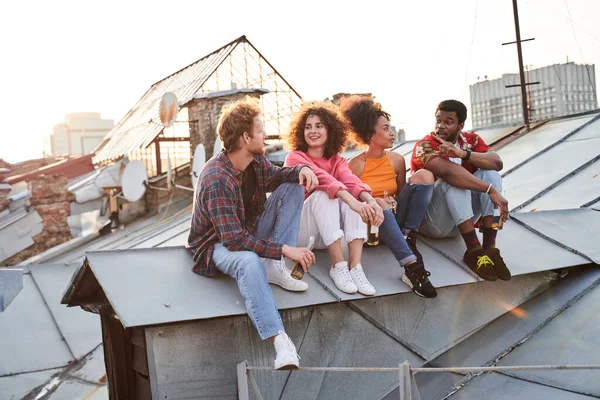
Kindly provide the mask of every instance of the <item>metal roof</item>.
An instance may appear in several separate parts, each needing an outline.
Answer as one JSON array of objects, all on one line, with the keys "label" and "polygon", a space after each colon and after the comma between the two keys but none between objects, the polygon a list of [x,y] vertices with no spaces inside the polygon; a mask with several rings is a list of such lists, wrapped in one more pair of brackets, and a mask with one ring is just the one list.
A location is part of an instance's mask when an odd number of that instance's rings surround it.
[{"label": "metal roof", "polygon": [[189,102],[222,61],[227,57],[232,50],[244,37],[231,42],[205,57],[162,80],[154,84],[115,127],[109,132],[97,148],[97,153],[94,159],[95,163],[120,157],[140,148],[145,148],[163,129],[159,116],[159,104],[163,95],[168,92],[173,92],[181,105]]},{"label": "metal roof", "polygon": [[[277,129],[281,122],[288,122],[295,107],[299,105],[301,99],[298,94],[245,37],[242,36],[229,43],[197,61],[154,84],[150,88],[121,120],[104,138],[95,151],[94,164],[121,158],[136,150],[146,148],[163,129],[159,116],[159,104],[164,94],[172,91],[177,98],[179,105],[183,106],[195,98],[216,96],[205,92],[219,91],[223,95],[226,91],[220,91],[219,84],[214,78],[215,74],[231,77],[228,85],[235,80],[242,79],[237,65],[224,61],[233,56],[256,67],[242,66],[248,69],[243,77],[243,82],[248,88],[233,89],[228,92],[259,91],[266,94],[263,98],[262,103],[267,131]],[[289,92],[288,98],[282,97],[281,92]],[[272,120],[278,121],[272,127]]]},{"label": "metal roof", "polygon": [[[328,259],[324,251],[318,252],[319,264],[313,266],[308,277],[313,297],[273,288],[279,306],[292,313],[298,307],[314,304],[311,321],[303,332],[294,322],[285,325],[297,336],[305,332],[305,339],[297,341],[303,365],[314,365],[325,360],[326,365],[383,366],[407,359],[415,366],[427,361],[432,365],[471,366],[493,363],[500,354],[515,352],[511,363],[527,363],[554,348],[555,363],[570,363],[570,357],[579,362],[595,362],[596,334],[598,322],[593,313],[597,301],[594,289],[600,281],[600,270],[597,266],[572,268],[564,279],[556,272],[535,272],[597,262],[598,212],[588,208],[542,212],[515,212],[498,237],[498,244],[516,276],[511,282],[478,282],[462,265],[461,239],[425,240],[419,246],[439,293],[438,299],[429,300],[416,297],[399,281],[400,269],[385,248],[366,249],[364,258],[365,270],[381,296],[373,298],[339,293],[327,275]],[[190,271],[189,259],[175,262],[186,253],[183,249],[140,250],[149,247],[182,245],[187,237],[191,210],[188,203],[172,204],[171,215],[159,214],[131,224],[124,230],[100,237],[87,245],[56,256],[52,263],[75,261],[79,268],[87,251],[111,250],[89,253],[92,264],[103,265],[101,275],[117,308],[123,308],[126,323],[168,322],[178,318],[211,318],[218,315],[200,307],[180,307],[180,303],[198,295],[190,290],[210,282],[211,289],[222,288],[212,301],[219,300],[218,310],[234,315],[244,314],[243,305],[233,281],[224,277],[212,279],[197,276]],[[46,306],[60,296],[68,283],[68,267],[54,265],[43,271],[44,266],[31,266],[32,274],[24,276],[24,289],[0,318],[0,326],[13,326],[7,341],[0,343],[0,353],[4,355],[4,347],[19,354],[16,361],[0,361],[0,368],[24,374],[0,378],[0,397],[7,393],[21,393],[26,381],[35,388],[43,378],[37,370],[42,366],[64,370],[65,360],[74,360],[69,349],[86,348],[84,333],[97,323],[60,314],[60,305]],[[577,197],[583,192],[582,202],[600,197],[599,188],[591,174],[596,162],[584,168],[563,161],[567,151],[578,153],[572,143],[596,141],[596,114],[549,122],[500,146],[514,168],[505,178],[508,185],[513,174],[535,175],[537,162],[558,153],[557,179],[574,171],[573,177],[545,192],[529,206],[544,202],[551,208],[579,208]],[[543,391],[545,397],[568,398],[579,393],[569,382],[584,383],[585,390],[596,395],[597,387],[591,386],[585,375],[571,375],[569,379],[540,375],[516,376],[488,374],[472,379],[455,373],[417,374],[416,378],[423,398],[437,398],[456,389],[455,384],[462,381],[454,397],[476,398],[486,386],[531,397]],[[368,398],[397,398],[396,379],[373,374],[293,373],[279,381],[277,388],[285,399],[302,391],[309,398],[334,397],[338,394]],[[164,285],[167,280],[170,288],[161,293],[150,293],[147,287],[139,297],[156,303],[156,318],[137,301],[118,293],[132,287]],[[21,333],[41,329],[41,340],[46,346],[21,345]],[[517,203],[521,187],[506,192],[511,205]],[[131,260],[136,253],[135,263],[123,264],[109,276],[110,264]],[[265,352],[257,341],[248,357]],[[131,275],[147,265],[155,273]],[[524,346],[547,328],[543,340]],[[55,349],[34,361],[42,347]],[[410,153],[413,142],[399,147],[401,153]],[[215,326],[230,319],[213,318]],[[20,309],[19,320],[10,311]],[[594,294],[579,307],[572,306]],[[563,313],[558,324],[549,323]],[[299,308],[295,315],[303,315],[305,308]],[[5,383],[15,388],[6,393]],[[578,328],[564,332],[565,326]],[[141,249],[121,252],[115,249]],[[77,308],[67,310],[86,314]],[[92,388],[102,392],[106,386]],[[267,381],[259,380],[262,389]],[[514,346],[526,339],[525,345]]]}]

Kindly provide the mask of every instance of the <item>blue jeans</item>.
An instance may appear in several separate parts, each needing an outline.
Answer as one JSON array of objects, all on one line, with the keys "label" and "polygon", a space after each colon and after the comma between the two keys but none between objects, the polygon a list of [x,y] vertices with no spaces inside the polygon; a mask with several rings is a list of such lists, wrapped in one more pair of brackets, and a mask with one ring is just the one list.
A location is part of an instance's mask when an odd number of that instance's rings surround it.
[{"label": "blue jeans", "polygon": [[[494,206],[487,194],[454,187],[439,178],[435,183],[433,197],[429,208],[426,213],[420,232],[427,237],[436,238],[442,238],[458,236],[460,232],[456,226],[470,219],[475,222],[482,216],[488,216],[493,215],[494,210]],[[502,179],[500,175],[497,171],[479,169],[473,175],[487,183],[491,183],[497,190],[502,191]]]},{"label": "blue jeans", "polygon": [[403,233],[407,234],[411,231],[417,231],[430,204],[433,192],[433,185],[419,184],[411,184],[410,179],[407,183],[396,197],[397,204],[396,215],[390,210],[384,210],[384,221],[379,228],[380,237],[390,249],[399,263],[403,266],[417,258],[409,248]]},{"label": "blue jeans", "polygon": [[[284,330],[280,315],[277,308],[273,294],[267,281],[265,266],[257,254],[250,251],[230,251],[220,243],[216,243],[214,249],[212,258],[218,270],[234,278],[244,299],[247,311],[262,340],[272,337]],[[265,209],[259,219],[257,230],[257,237],[292,246],[296,245],[300,221],[300,217],[304,199],[304,187],[297,184],[287,183],[280,186],[270,195],[265,205]]]}]

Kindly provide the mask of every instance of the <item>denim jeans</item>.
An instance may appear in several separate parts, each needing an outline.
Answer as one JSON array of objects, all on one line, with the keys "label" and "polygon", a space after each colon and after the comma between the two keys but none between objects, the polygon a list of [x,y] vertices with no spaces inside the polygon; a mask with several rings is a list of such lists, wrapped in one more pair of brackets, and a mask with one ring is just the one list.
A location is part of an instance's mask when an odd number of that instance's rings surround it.
[{"label": "denim jeans", "polygon": [[407,183],[396,197],[397,204],[396,215],[390,210],[384,210],[384,221],[379,228],[379,233],[381,238],[392,252],[399,263],[403,266],[412,261],[417,259],[408,246],[403,233],[408,233],[412,230],[417,231],[430,204],[433,191],[433,185],[419,184],[411,184],[409,179]]},{"label": "denim jeans", "polygon": [[[216,243],[212,258],[218,270],[234,278],[244,299],[247,311],[262,340],[272,337],[284,330],[280,315],[277,308],[273,294],[267,281],[265,266],[257,254],[250,251],[230,251],[220,243]],[[288,183],[280,186],[270,195],[265,205],[265,209],[259,219],[257,230],[257,237],[292,246],[296,245],[302,207],[304,199],[304,186]]]},{"label": "denim jeans", "polygon": [[[470,219],[475,222],[482,216],[488,216],[493,215],[494,210],[494,206],[488,194],[457,188],[438,178],[434,185],[433,197],[430,206],[425,215],[424,221],[419,232],[427,237],[436,238],[442,238],[458,236],[460,232],[456,226]],[[502,191],[502,179],[500,175],[497,171],[489,170],[478,170],[473,174],[478,178],[493,185],[497,190]]]}]

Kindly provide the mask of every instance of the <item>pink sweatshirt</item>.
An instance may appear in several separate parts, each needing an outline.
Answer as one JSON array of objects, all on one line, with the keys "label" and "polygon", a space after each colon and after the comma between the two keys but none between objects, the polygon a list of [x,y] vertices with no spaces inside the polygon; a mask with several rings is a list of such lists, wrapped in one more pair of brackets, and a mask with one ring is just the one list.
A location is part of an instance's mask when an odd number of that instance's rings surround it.
[{"label": "pink sweatshirt", "polygon": [[[326,191],[330,199],[335,198],[336,194],[339,190],[346,190],[356,198],[360,200],[358,197],[361,191],[365,191],[370,194],[372,192],[369,186],[363,183],[357,176],[353,174],[349,167],[346,159],[338,155],[336,155],[328,159],[324,158],[314,158],[302,151],[293,151],[287,155],[284,166],[293,166],[299,164],[305,164],[309,166],[318,178],[319,184],[315,190],[321,190]],[[311,194],[307,193],[305,199]]]}]

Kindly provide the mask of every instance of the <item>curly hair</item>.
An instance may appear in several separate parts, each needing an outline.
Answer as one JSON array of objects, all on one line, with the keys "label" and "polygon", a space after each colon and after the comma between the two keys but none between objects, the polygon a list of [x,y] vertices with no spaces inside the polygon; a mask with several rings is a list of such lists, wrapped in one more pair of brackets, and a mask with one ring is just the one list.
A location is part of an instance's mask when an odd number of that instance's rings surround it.
[{"label": "curly hair", "polygon": [[234,151],[238,149],[238,141],[245,131],[252,135],[254,134],[254,118],[260,116],[261,112],[257,99],[248,96],[237,101],[225,105],[222,109],[217,128],[217,133],[223,144],[223,148],[227,151]]},{"label": "curly hair", "polygon": [[362,95],[351,95],[353,96],[343,97],[340,101],[340,109],[350,125],[357,140],[367,146],[375,133],[375,128],[379,117],[384,116],[389,122],[391,119],[391,115],[382,109],[381,104],[374,101],[374,97]]},{"label": "curly hair", "polygon": [[348,126],[346,121],[334,104],[329,102],[310,101],[303,104],[299,111],[294,114],[287,137],[287,146],[290,151],[299,151],[308,152],[308,145],[304,137],[306,122],[309,116],[313,115],[318,116],[327,129],[327,141],[325,146],[324,157],[329,158],[340,153],[344,150],[348,136]]}]

